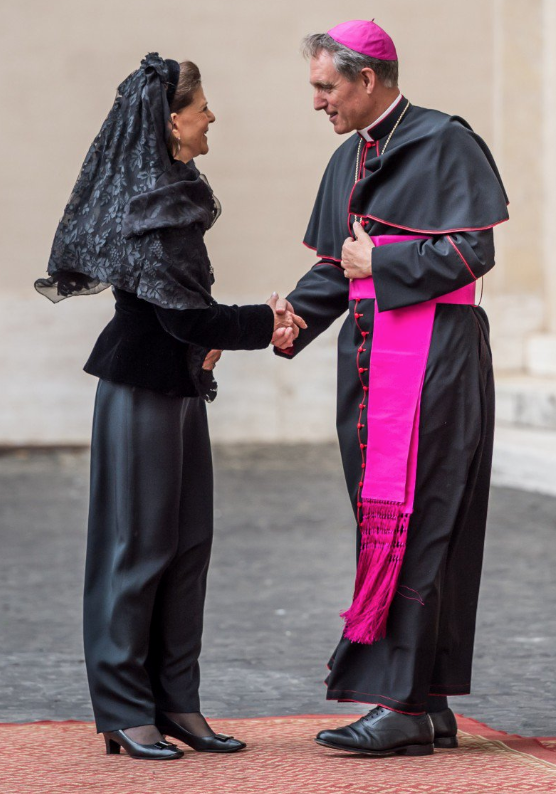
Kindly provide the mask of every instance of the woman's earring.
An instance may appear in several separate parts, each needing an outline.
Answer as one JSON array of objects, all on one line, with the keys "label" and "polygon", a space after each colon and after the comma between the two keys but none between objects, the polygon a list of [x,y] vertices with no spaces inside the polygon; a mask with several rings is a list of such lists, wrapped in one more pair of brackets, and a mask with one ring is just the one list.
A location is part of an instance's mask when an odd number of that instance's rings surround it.
[{"label": "woman's earring", "polygon": [[176,158],[179,154],[181,150],[181,138],[179,135],[176,139],[175,137],[175,141],[177,144],[177,149],[175,155]]}]

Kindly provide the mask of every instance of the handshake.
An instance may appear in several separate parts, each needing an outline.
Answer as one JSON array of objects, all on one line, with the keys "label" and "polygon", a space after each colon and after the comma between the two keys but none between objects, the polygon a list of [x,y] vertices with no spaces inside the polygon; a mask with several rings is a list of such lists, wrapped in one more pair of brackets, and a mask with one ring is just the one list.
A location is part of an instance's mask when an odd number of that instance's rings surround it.
[{"label": "handshake", "polygon": [[275,291],[266,302],[272,309],[274,313],[274,333],[271,340],[271,344],[280,349],[286,349],[291,346],[299,334],[300,329],[306,329],[307,325],[303,318],[295,314],[293,307],[286,299],[280,299],[278,294]]},{"label": "handshake", "polygon": [[[271,340],[271,344],[280,349],[286,349],[291,346],[299,334],[300,329],[306,329],[307,325],[303,318],[295,314],[293,307],[290,302],[284,299],[280,299],[278,294],[275,291],[266,302],[272,309],[274,316],[274,332]],[[211,350],[207,355],[203,364],[203,370],[213,370],[221,356],[222,350]]]}]

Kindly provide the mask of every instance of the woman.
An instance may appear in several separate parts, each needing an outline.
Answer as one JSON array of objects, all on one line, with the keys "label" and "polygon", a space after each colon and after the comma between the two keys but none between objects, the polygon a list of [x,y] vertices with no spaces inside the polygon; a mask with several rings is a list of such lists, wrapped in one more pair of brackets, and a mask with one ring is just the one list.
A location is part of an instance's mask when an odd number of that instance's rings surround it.
[{"label": "woman", "polygon": [[220,207],[192,159],[208,152],[207,131],[216,118],[208,108],[198,68],[190,62],[165,61],[151,53],[120,86],[114,106],[90,149],[55,236],[47,278],[36,282],[37,289],[55,302],[73,294],[92,294],[111,285],[116,299],[115,316],[101,334],[84,369],[99,378],[92,433],[90,506],[84,602],[84,635],[87,670],[97,730],[104,733],[108,753],[119,753],[122,746],[133,758],[176,759],[184,753],[163,739],[165,733],[203,752],[234,752],[245,747],[243,742],[213,732],[200,712],[198,689],[203,610],[213,528],[211,455],[204,399],[211,402],[217,391],[211,372],[223,349],[254,349],[290,345],[305,322],[288,311],[276,311],[276,294],[266,304],[240,307],[219,305],[210,297],[213,274],[202,236],[219,215]]}]

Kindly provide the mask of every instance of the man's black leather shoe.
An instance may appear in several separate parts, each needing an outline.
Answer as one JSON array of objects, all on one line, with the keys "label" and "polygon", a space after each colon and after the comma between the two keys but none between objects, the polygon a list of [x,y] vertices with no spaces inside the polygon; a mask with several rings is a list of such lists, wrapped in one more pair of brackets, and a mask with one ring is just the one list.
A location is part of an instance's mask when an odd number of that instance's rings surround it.
[{"label": "man's black leather shoe", "polygon": [[339,729],[321,731],[316,738],[317,743],[329,748],[375,756],[384,756],[398,754],[417,756],[428,755],[434,753],[434,729],[430,716],[426,714],[417,716],[402,714],[377,706],[356,722]]},{"label": "man's black leather shoe", "polygon": [[454,748],[458,747],[457,730],[457,724],[455,716],[451,709],[448,708],[442,711],[428,714],[432,721],[434,729],[434,746],[438,748]]}]

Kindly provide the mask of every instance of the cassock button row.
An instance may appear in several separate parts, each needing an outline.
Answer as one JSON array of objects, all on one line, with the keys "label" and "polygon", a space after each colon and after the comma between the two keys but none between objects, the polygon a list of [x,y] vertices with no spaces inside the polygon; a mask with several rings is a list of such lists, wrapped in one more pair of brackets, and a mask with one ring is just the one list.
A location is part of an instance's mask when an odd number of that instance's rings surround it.
[{"label": "cassock button row", "polygon": [[369,389],[369,387],[367,386],[363,386],[363,389],[366,393]]},{"label": "cassock button row", "polygon": [[366,466],[365,462],[364,464],[363,462],[361,465],[361,468],[365,468]]},{"label": "cassock button row", "polygon": [[361,450],[362,449],[363,449],[367,447],[367,445],[362,443],[360,445]]},{"label": "cassock button row", "polygon": [[359,372],[362,373],[366,371],[367,371],[368,368],[359,367]]},{"label": "cassock button row", "polygon": [[360,481],[359,483],[359,487],[362,488],[364,483],[362,482],[364,481]]},{"label": "cassock button row", "polygon": [[358,319],[364,316],[363,313],[361,313],[355,312],[354,315],[355,318]]},{"label": "cassock button row", "polygon": [[361,352],[366,352],[366,349],[362,347],[361,346],[358,350],[358,352],[363,353]]},{"label": "cassock button row", "polygon": [[365,403],[361,403],[360,405],[359,403],[359,408],[362,409],[366,407]]}]

